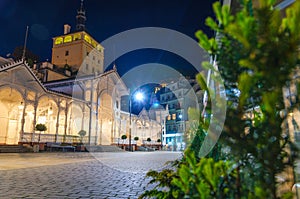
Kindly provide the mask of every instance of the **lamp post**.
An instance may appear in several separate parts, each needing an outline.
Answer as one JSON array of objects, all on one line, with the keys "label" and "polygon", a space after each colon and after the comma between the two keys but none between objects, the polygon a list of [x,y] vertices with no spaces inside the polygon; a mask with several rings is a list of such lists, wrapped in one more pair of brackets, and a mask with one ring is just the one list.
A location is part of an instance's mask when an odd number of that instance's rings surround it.
[{"label": "lamp post", "polygon": [[[130,89],[129,91],[129,151],[133,151],[132,145],[131,145],[132,129],[132,119],[130,118],[132,118],[131,114],[132,116],[132,94],[130,93]],[[142,101],[144,98],[143,94],[140,92],[136,92],[134,97],[136,97],[134,98],[138,101]]]}]

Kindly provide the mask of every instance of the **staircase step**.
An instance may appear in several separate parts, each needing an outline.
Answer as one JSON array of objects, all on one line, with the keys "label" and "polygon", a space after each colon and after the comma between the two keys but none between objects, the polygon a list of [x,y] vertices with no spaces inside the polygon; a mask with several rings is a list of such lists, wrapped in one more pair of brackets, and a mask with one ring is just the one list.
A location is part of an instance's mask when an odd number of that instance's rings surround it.
[{"label": "staircase step", "polygon": [[32,152],[32,150],[28,147],[27,147],[20,145],[0,145],[0,153],[17,153]]},{"label": "staircase step", "polygon": [[92,152],[119,152],[123,151],[123,150],[116,146],[108,145],[98,145],[96,146],[86,146],[87,151]]}]

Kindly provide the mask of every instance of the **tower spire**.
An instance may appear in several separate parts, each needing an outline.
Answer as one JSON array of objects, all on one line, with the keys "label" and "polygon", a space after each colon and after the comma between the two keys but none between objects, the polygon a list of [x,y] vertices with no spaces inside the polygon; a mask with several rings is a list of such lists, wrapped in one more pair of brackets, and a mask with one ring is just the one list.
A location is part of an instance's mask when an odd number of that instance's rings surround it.
[{"label": "tower spire", "polygon": [[77,12],[76,19],[77,24],[76,22],[76,30],[79,31],[84,31],[85,29],[86,16],[85,15],[85,10],[83,6],[83,0],[81,0],[81,3],[80,8]]}]

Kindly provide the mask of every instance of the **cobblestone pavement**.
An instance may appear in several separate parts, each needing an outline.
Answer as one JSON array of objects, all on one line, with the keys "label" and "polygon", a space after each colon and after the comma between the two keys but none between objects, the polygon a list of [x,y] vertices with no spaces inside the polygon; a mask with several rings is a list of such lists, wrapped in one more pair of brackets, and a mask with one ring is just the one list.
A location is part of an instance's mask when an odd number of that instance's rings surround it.
[{"label": "cobblestone pavement", "polygon": [[149,180],[144,178],[146,173],[149,169],[153,169],[157,170],[161,169],[166,161],[175,159],[181,156],[181,153],[169,152],[136,152],[132,153],[124,152],[118,153],[68,153],[16,154],[0,154],[0,198],[51,198],[55,199],[60,198],[73,198],[126,199],[132,199],[136,198],[146,189],[151,188],[147,184]]}]

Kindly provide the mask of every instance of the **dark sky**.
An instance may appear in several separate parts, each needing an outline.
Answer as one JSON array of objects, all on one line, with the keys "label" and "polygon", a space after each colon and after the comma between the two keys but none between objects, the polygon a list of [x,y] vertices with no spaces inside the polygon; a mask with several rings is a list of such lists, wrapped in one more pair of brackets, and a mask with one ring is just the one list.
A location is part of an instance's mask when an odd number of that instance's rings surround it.
[{"label": "dark sky", "polygon": [[[135,28],[146,27],[160,27],[167,28],[181,32],[196,40],[194,35],[197,30],[201,29],[209,34],[213,34],[204,26],[204,21],[207,16],[213,16],[212,7],[213,0],[130,0],[126,1],[122,0],[85,0],[84,5],[86,12],[87,19],[86,26],[88,32],[99,42],[103,41],[112,36],[123,31]],[[80,0],[0,0],[0,24],[2,24],[0,42],[0,55],[5,57],[8,53],[12,53],[15,47],[23,45],[26,28],[27,24],[29,27],[29,33],[27,47],[34,53],[40,56],[41,61],[51,60],[52,37],[63,34],[63,25],[67,23],[71,25],[73,30],[75,30],[76,18],[77,10],[80,6]],[[126,72],[127,68],[133,67],[144,63],[153,62],[169,65],[179,70],[182,65],[189,65],[185,60],[165,51],[157,50],[138,50],[123,56],[116,60],[116,64],[124,66],[120,73]],[[192,68],[187,74],[195,72]]]}]

